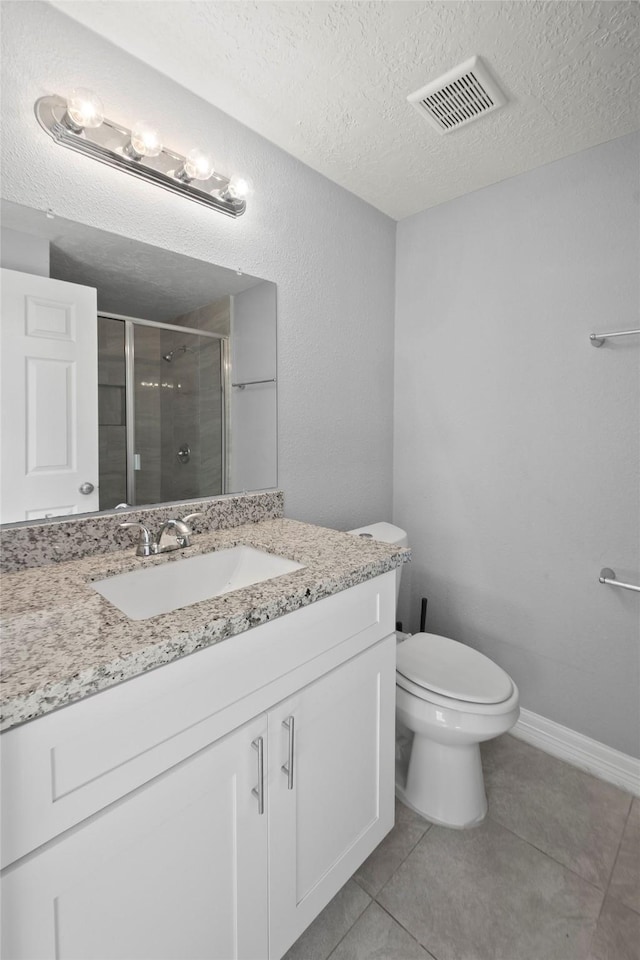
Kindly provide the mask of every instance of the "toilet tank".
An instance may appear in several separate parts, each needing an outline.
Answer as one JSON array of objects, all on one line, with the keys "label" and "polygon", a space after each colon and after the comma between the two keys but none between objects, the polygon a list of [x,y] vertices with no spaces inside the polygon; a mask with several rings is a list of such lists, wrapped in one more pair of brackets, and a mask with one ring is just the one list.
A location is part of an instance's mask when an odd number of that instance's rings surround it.
[{"label": "toilet tank", "polygon": [[[408,546],[408,537],[406,531],[392,524],[385,522],[379,522],[346,531],[350,534],[376,540],[396,546]],[[398,599],[402,568],[402,565],[396,568],[396,605]]]}]

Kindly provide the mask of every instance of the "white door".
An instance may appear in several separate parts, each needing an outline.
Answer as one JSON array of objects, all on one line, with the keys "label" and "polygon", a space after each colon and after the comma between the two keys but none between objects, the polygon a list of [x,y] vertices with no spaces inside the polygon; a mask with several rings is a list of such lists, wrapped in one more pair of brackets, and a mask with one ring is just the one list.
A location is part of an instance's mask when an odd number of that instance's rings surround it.
[{"label": "white door", "polygon": [[10,960],[208,960],[265,960],[267,952],[267,816],[260,814],[252,789],[258,784],[257,753],[251,742],[267,733],[265,714],[158,777],[24,862],[5,869],[2,884],[3,931],[1,956]]},{"label": "white door", "polygon": [[[391,636],[302,690],[269,712],[269,935],[271,960],[278,960],[391,829],[394,821],[395,636]],[[289,767],[291,720],[293,717],[293,787],[281,766]]]},{"label": "white door", "polygon": [[98,510],[97,294],[95,289],[39,276],[3,269],[0,323],[1,370],[0,523]]}]

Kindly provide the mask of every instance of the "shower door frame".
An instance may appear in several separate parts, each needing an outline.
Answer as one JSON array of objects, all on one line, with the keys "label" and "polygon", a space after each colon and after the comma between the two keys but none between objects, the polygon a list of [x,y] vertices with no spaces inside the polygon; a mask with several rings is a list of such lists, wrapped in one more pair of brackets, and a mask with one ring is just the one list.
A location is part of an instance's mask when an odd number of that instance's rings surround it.
[{"label": "shower door frame", "polygon": [[221,416],[221,490],[219,495],[223,495],[227,492],[228,478],[228,459],[229,447],[228,443],[229,415],[228,399],[230,387],[230,353],[229,336],[180,325],[98,311],[98,319],[102,318],[123,322],[125,335],[125,408],[126,430],[126,501],[128,506],[139,506],[135,502],[136,487],[135,466],[135,347],[134,339],[135,326],[147,326],[184,334],[190,334],[220,341]]}]

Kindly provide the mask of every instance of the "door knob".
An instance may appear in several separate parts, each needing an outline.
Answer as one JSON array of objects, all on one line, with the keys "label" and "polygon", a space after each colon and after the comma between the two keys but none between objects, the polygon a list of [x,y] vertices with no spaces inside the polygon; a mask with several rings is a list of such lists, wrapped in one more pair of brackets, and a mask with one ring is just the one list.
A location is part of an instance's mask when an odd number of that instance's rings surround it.
[{"label": "door knob", "polygon": [[89,482],[83,482],[79,488],[79,492],[84,495],[88,495],[92,493],[95,488],[93,484]]}]

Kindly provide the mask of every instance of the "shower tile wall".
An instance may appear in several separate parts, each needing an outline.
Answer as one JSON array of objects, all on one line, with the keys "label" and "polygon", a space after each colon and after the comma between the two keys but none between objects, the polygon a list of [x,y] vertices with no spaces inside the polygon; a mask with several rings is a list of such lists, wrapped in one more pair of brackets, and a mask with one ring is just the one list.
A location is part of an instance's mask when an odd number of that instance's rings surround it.
[{"label": "shower tile wall", "polygon": [[135,451],[140,459],[140,469],[135,472],[136,504],[156,503],[164,499],[161,495],[161,460],[160,453],[161,431],[161,396],[163,392],[162,385],[165,364],[162,360],[163,344],[162,338],[163,330],[151,327],[135,327]]},{"label": "shower tile wall", "polygon": [[124,324],[100,318],[98,325],[98,389],[99,411],[99,509],[109,509],[126,500],[126,446]]},{"label": "shower tile wall", "polygon": [[224,336],[230,336],[230,297],[224,297],[218,301],[207,304],[195,310],[177,317],[172,321],[173,323],[220,334]]},{"label": "shower tile wall", "polygon": [[[221,414],[220,351],[219,342],[190,335],[162,331],[162,354],[175,350],[171,363],[164,362],[163,379],[166,385],[162,392],[162,500],[184,499],[196,496],[222,493],[222,470],[221,455],[222,431]],[[230,323],[230,298],[226,298],[175,318],[172,323],[228,335]],[[191,452],[189,462],[185,464],[178,461],[177,452],[183,444],[187,444]],[[185,345],[188,351],[180,350]]]},{"label": "shower tile wall", "polygon": [[[197,339],[176,333],[162,331],[162,354],[174,351],[173,358],[169,363],[163,362],[161,402],[161,441],[162,483],[161,488],[162,500],[179,500],[198,495],[199,490],[200,458],[200,428],[198,412],[197,394],[199,385]],[[177,452],[184,444],[190,448],[190,460],[182,464],[178,459]],[[187,353],[181,350],[182,345],[187,345]]]}]

